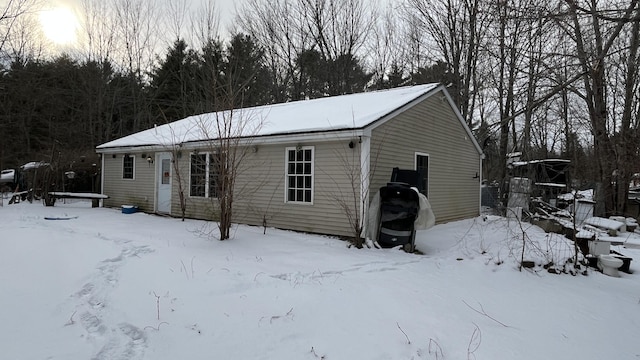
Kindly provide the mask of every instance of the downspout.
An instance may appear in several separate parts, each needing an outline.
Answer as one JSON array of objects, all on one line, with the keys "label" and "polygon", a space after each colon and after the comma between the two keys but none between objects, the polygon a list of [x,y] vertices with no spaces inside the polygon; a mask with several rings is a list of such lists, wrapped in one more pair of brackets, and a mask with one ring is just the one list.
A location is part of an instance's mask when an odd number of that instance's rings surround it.
[{"label": "downspout", "polygon": [[366,239],[368,220],[368,210],[369,198],[371,158],[370,144],[371,136],[371,130],[367,130],[359,137],[360,147],[360,181],[361,185],[360,192],[360,208],[361,234],[362,238]]},{"label": "downspout", "polygon": [[479,159],[479,186],[479,215],[483,214],[482,213],[482,193],[483,173],[483,161],[485,158],[485,154],[481,152]]},{"label": "downspout", "polygon": [[[160,177],[163,175],[159,174],[160,171],[159,168],[161,168],[161,164],[158,163],[161,162],[161,161],[159,153],[155,153],[154,156],[154,189],[153,194],[154,200],[153,198],[154,206],[153,204],[154,213],[158,213],[158,194],[160,181],[162,181]],[[173,178],[173,171],[171,174]]]},{"label": "downspout", "polygon": [[[101,158],[100,178],[100,193],[105,196],[104,192],[104,188],[105,172],[104,170],[105,166],[105,153],[101,153],[100,159]],[[104,200],[100,200],[101,207],[104,207],[104,203],[103,205]]]}]

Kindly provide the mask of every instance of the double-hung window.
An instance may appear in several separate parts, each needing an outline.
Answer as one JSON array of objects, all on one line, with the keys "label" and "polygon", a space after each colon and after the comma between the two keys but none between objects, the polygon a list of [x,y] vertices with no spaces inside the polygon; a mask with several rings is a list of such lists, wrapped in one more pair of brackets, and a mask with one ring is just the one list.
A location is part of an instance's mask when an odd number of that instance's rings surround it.
[{"label": "double-hung window", "polygon": [[122,167],[122,178],[125,179],[134,179],[135,167],[135,155],[125,154],[123,158]]},{"label": "double-hung window", "polygon": [[310,204],[313,202],[314,164],[314,147],[294,147],[286,149],[286,202],[299,203],[306,203]]},{"label": "double-hung window", "polygon": [[219,167],[217,161],[218,158],[216,154],[202,153],[192,153],[190,160],[190,196],[197,197],[214,198],[218,196],[218,189]]}]

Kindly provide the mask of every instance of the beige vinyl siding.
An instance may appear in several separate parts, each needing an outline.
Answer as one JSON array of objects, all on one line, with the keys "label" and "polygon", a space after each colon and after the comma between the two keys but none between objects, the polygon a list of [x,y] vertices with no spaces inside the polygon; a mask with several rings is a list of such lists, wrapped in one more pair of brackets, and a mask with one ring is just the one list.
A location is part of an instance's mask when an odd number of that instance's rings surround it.
[{"label": "beige vinyl siding", "polygon": [[[180,218],[181,214],[179,191],[179,182],[181,182],[184,193],[186,207],[185,216],[188,218],[205,219],[210,220],[214,219],[213,213],[217,204],[215,199],[202,197],[190,196],[190,168],[191,152],[187,151],[181,151],[177,159],[179,172],[180,173],[176,174],[175,166],[172,166],[172,183],[171,206],[171,214]],[[203,148],[202,153],[206,152]]]},{"label": "beige vinyl siding", "polygon": [[447,101],[440,100],[444,95],[438,92],[394,118],[372,130],[371,153],[372,162],[371,188],[372,194],[390,180],[393,166],[403,169],[414,169],[415,153],[429,154],[429,199],[438,223],[476,216],[479,214],[479,178],[474,178],[480,171],[480,155],[472,140],[461,124]]},{"label": "beige vinyl siding", "polygon": [[[261,145],[256,146],[257,151],[253,152],[253,145],[247,148],[246,156],[242,162],[235,187],[233,215],[234,222],[261,226],[264,218],[268,227],[283,228],[308,232],[347,236],[353,236],[345,211],[339,204],[348,204],[351,210],[354,204],[350,173],[352,173],[359,187],[359,150],[357,146],[353,149],[348,147],[348,141],[305,143],[300,145],[314,147],[313,203],[286,203],[285,198],[285,173],[286,147],[294,147],[299,144]],[[189,154],[184,154],[180,159],[180,168],[185,180],[184,184],[187,202],[186,213],[188,217],[215,220],[218,212],[216,200],[188,196],[189,186]],[[177,181],[174,175],[172,202],[172,214],[180,217],[180,212]]]},{"label": "beige vinyl siding", "polygon": [[141,153],[130,153],[135,156],[134,165],[134,179],[124,179],[122,174],[123,158],[124,154],[103,154],[104,160],[104,168],[102,169],[104,176],[103,189],[103,193],[109,196],[109,199],[105,199],[103,203],[105,207],[119,207],[122,205],[137,205],[141,211],[150,212],[154,212],[155,176],[155,164],[150,164],[143,158]]}]

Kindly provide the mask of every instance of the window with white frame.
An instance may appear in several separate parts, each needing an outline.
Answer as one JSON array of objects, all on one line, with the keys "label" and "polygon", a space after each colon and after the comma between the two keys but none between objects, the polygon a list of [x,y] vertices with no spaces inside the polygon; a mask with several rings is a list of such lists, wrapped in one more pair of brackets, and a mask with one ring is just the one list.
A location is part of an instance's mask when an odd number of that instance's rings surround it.
[{"label": "window with white frame", "polygon": [[135,167],[135,155],[126,154],[123,156],[122,169],[122,178],[125,179],[134,179]]},{"label": "window with white frame", "polygon": [[420,180],[422,191],[421,189],[421,193],[428,197],[429,191],[429,155],[421,153],[415,153],[415,170],[419,172],[420,176]]},{"label": "window with white frame", "polygon": [[314,147],[294,147],[286,149],[286,201],[298,203],[313,203],[314,163]]},{"label": "window with white frame", "polygon": [[218,196],[218,180],[219,174],[217,161],[217,155],[206,153],[192,153],[190,160],[190,196],[197,197],[214,198]]}]

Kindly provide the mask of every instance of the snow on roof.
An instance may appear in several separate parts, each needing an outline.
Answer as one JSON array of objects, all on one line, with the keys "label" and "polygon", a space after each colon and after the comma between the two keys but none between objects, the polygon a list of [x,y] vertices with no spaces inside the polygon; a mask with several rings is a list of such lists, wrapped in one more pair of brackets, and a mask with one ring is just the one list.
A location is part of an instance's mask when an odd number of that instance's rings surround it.
[{"label": "snow on roof", "polygon": [[99,145],[97,149],[120,147],[151,146],[155,145],[166,146],[174,144],[213,139],[217,138],[215,129],[216,119],[228,119],[231,115],[235,126],[243,131],[236,131],[235,136],[256,136],[279,135],[320,131],[358,129],[368,125],[436,88],[437,83],[360,93],[269,105],[197,115],[159,126]]}]

